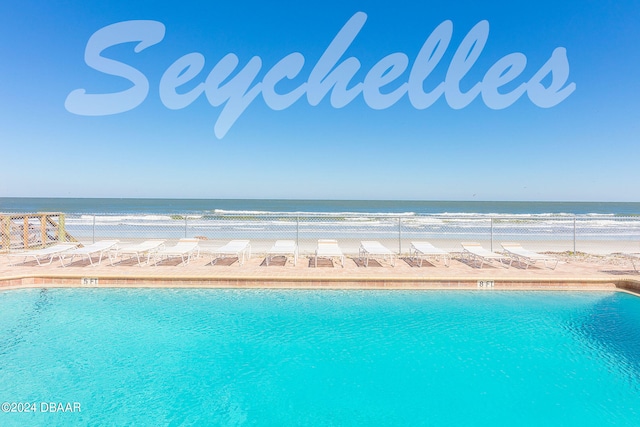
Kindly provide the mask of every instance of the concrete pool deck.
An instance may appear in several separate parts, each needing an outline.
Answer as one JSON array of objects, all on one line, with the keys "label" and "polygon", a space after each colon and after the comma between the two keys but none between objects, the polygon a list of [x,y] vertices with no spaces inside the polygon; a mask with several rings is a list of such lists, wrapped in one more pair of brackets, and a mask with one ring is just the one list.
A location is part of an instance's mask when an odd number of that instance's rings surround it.
[{"label": "concrete pool deck", "polygon": [[186,265],[180,263],[180,258],[165,260],[157,264],[139,266],[134,259],[111,263],[108,259],[103,259],[101,265],[91,265],[88,260],[76,261],[64,268],[56,258],[51,265],[39,266],[34,261],[11,263],[17,260],[0,253],[0,289],[51,287],[106,287],[223,288],[360,289],[476,289],[486,287],[497,289],[543,290],[623,290],[640,294],[640,274],[635,271],[630,261],[620,257],[556,254],[560,261],[555,271],[541,265],[533,265],[526,269],[515,263],[508,269],[496,263],[478,268],[454,253],[448,268],[441,262],[432,263],[425,261],[421,268],[408,258],[400,257],[393,268],[389,263],[370,260],[367,268],[354,256],[346,256],[344,269],[338,262],[321,259],[316,269],[312,257],[301,256],[296,266],[288,259],[285,266],[284,258],[276,258],[266,267],[264,254],[256,254],[241,267],[235,258],[228,258],[212,264],[209,256],[198,257]]}]

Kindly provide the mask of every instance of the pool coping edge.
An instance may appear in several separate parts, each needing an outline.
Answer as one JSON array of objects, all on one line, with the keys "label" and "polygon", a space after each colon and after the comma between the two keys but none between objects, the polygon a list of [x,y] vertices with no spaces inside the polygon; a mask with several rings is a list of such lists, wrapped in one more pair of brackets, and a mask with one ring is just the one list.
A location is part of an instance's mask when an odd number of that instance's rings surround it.
[{"label": "pool coping edge", "polygon": [[143,275],[137,276],[113,275],[60,274],[56,275],[21,275],[0,277],[0,290],[51,287],[82,288],[245,288],[292,289],[364,289],[445,290],[449,289],[512,290],[621,290],[640,296],[640,280],[625,278],[586,278],[582,277],[560,278],[518,278],[506,277],[491,279],[487,285],[487,281],[477,277],[318,277],[237,276],[235,275],[210,277],[196,276],[175,276]]}]

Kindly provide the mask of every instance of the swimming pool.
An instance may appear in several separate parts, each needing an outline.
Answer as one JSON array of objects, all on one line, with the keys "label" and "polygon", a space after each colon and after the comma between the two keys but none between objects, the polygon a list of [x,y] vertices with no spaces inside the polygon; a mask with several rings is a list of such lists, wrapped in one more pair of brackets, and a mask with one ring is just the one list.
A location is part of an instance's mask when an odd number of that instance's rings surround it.
[{"label": "swimming pool", "polygon": [[[34,402],[36,412],[0,412],[0,425],[14,425],[359,425],[528,425],[633,426],[640,417],[640,298],[623,293],[606,292],[336,291],[115,289],[33,289],[0,292],[0,401],[5,402]],[[82,411],[51,413],[48,403],[77,403]]]}]

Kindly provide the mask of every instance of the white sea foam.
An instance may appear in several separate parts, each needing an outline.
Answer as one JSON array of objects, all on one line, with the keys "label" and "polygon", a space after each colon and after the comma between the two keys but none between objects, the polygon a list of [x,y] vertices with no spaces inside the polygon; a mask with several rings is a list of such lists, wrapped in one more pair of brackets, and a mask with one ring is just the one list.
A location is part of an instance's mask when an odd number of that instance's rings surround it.
[{"label": "white sea foam", "polygon": [[212,212],[216,215],[227,216],[281,216],[324,217],[399,217],[416,216],[416,212],[402,212],[398,213],[378,212],[351,212],[347,211],[343,212],[323,212],[301,211],[284,212],[272,211],[244,210],[230,210],[216,209]]},{"label": "white sea foam", "polygon": [[137,221],[145,220],[143,221],[169,221],[173,220],[171,216],[167,215],[153,215],[149,214],[131,215],[102,215],[98,214],[96,215],[80,215],[80,220],[87,221],[114,222]]}]

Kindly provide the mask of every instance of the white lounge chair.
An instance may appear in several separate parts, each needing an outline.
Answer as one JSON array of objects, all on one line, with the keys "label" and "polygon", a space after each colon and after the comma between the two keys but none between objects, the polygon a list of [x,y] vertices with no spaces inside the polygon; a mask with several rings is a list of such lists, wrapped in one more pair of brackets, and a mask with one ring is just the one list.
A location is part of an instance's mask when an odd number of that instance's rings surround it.
[{"label": "white lounge chair", "polygon": [[506,267],[509,267],[509,263],[505,264],[505,260],[510,260],[510,258],[504,255],[498,254],[485,249],[479,243],[473,242],[463,242],[461,244],[463,248],[462,256],[463,260],[465,257],[471,260],[475,260],[479,262],[479,269],[486,263],[493,263],[494,260],[499,260],[502,265],[506,265]]},{"label": "white lounge chair", "polygon": [[[50,265],[55,257],[67,251],[77,247],[78,243],[60,243],[46,248],[7,254],[11,257],[22,258],[24,263],[29,258],[33,258],[37,263],[39,265]],[[47,258],[49,261],[44,264],[41,262]],[[14,263],[10,265],[16,265]]]},{"label": "white lounge chair", "polygon": [[180,257],[183,265],[188,264],[193,257],[199,256],[199,240],[192,238],[184,238],[179,240],[175,246],[161,248],[155,252],[155,260],[154,265],[157,265],[159,259],[175,257]]},{"label": "white lounge chair", "polygon": [[364,262],[365,267],[368,267],[368,262],[370,257],[374,257],[378,256],[383,258],[386,262],[387,258],[391,264],[395,267],[396,261],[396,254],[383,245],[378,241],[361,241],[359,252],[359,259]]},{"label": "white lounge chair", "polygon": [[341,262],[341,265],[344,269],[344,255],[342,251],[338,245],[337,240],[331,239],[319,239],[317,248],[315,252],[315,267],[317,267],[317,261],[319,257],[326,258],[339,258]]},{"label": "white lounge chair", "polygon": [[240,265],[244,265],[245,259],[250,259],[251,255],[251,248],[249,240],[232,240],[223,246],[217,249],[211,250],[211,264],[215,263],[217,259],[226,257],[227,255],[232,256],[236,256]]},{"label": "white lounge chair", "polygon": [[[118,240],[102,240],[86,246],[70,250],[63,252],[58,255],[62,264],[63,268],[72,263],[76,256],[79,256],[81,259],[88,258],[92,266],[100,264],[105,253],[107,253],[112,263],[112,251],[118,243]],[[92,259],[94,255],[98,255],[98,261],[95,265]],[[65,259],[70,256],[69,264],[65,265]]]},{"label": "white lounge chair", "polygon": [[410,251],[410,259],[413,261],[418,261],[421,268],[424,259],[433,259],[438,260],[442,259],[446,267],[449,267],[450,263],[450,256],[449,252],[443,250],[432,245],[431,243],[423,241],[418,241],[414,242],[411,242]]},{"label": "white lounge chair", "polygon": [[635,272],[640,272],[640,270],[638,267],[637,263],[640,263],[640,253],[621,253],[622,257],[623,256],[631,262]]},{"label": "white lounge chair", "polygon": [[138,265],[142,265],[141,258],[146,255],[147,261],[145,262],[150,263],[150,257],[161,249],[165,241],[163,240],[148,240],[138,244],[124,245],[120,245],[116,248],[115,253],[113,258],[115,259],[119,257],[127,256],[130,258],[136,257]]},{"label": "white lounge chair", "polygon": [[272,258],[277,255],[283,255],[285,256],[290,255],[293,257],[293,261],[294,267],[297,263],[298,255],[298,249],[295,240],[277,240],[275,243],[267,253],[265,260],[266,265],[268,266],[271,259]]},{"label": "white lounge chair", "polygon": [[[541,254],[525,249],[518,243],[506,242],[500,244],[511,259],[510,266],[513,261],[517,261],[521,266],[526,265],[525,269],[539,261],[543,261],[545,267],[553,269],[557,267],[559,260],[554,257]],[[547,265],[548,262],[553,264],[553,268]]]}]

